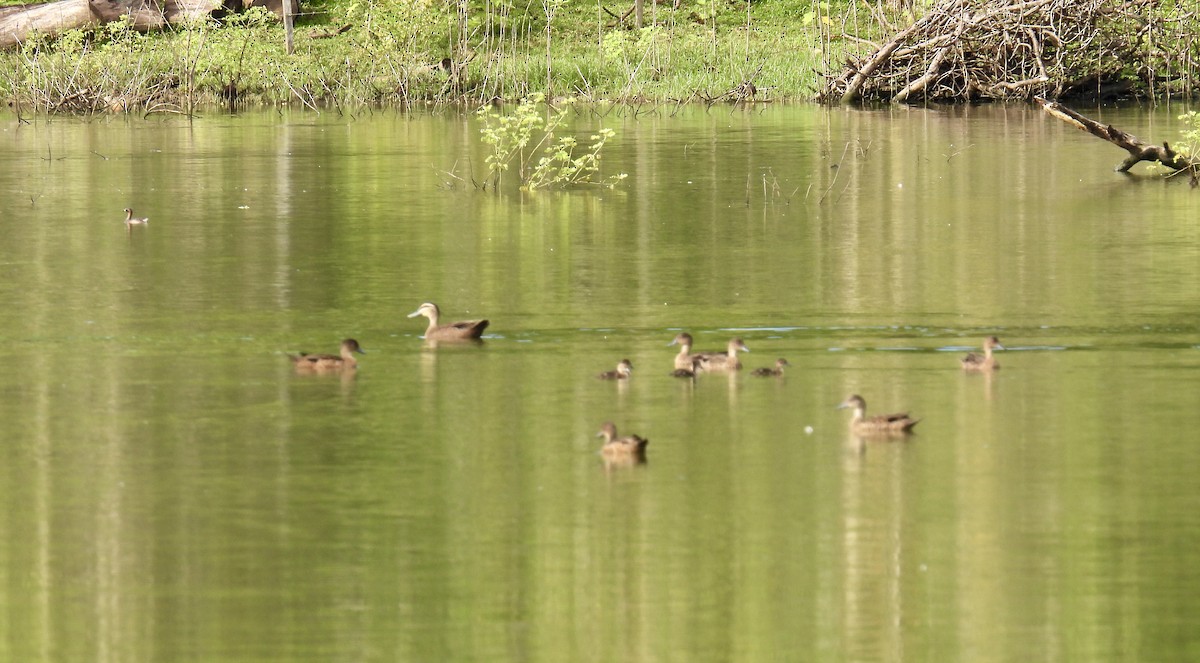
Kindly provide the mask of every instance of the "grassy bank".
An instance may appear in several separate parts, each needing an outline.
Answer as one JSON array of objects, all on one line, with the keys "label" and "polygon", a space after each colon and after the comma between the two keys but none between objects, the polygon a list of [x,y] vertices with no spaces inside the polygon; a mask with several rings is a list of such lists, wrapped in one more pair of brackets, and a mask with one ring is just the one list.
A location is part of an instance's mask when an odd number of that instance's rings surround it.
[{"label": "grassy bank", "polygon": [[262,9],[217,21],[200,22],[166,32],[142,34],[118,23],[27,43],[19,50],[0,53],[0,97],[19,112],[181,112],[212,106],[289,104],[333,108],[429,103],[480,103],[494,98],[513,99],[534,91],[593,100],[664,103],[740,98],[807,99],[817,94],[820,73],[839,60],[841,43],[829,38],[846,20],[857,21],[854,9],[840,9],[836,21],[826,16],[828,5],[785,0],[645,5],[644,28],[633,28],[633,15],[621,23],[603,9],[620,14],[630,7],[571,0],[520,5],[489,2],[460,3],[463,13],[443,2],[364,2],[349,0],[319,0],[303,5],[293,55],[285,55],[283,27]]}]

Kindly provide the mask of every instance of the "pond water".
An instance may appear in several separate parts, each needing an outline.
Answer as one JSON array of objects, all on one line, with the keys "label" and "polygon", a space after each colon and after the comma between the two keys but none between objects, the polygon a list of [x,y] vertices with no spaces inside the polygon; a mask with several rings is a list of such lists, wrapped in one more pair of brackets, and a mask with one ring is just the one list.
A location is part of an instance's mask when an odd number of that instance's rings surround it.
[{"label": "pond water", "polygon": [[[1196,660],[1200,655],[1200,448],[1200,195],[1181,181],[1112,173],[1123,152],[1027,107],[858,109],[770,106],[578,112],[571,126],[583,136],[604,125],[618,132],[604,152],[604,172],[630,175],[618,188],[525,194],[476,190],[486,159],[473,118],[451,114],[254,114],[200,118],[0,119],[0,355],[7,370],[0,377],[0,659],[15,661],[863,661]],[[713,375],[672,379],[672,337],[686,329],[706,351],[741,335],[748,369],[785,357],[793,365],[782,379]],[[911,439],[858,440],[835,405],[857,392],[875,413],[906,409],[922,420]],[[452,319],[490,318],[483,345],[425,345],[423,320],[404,317],[428,299]],[[285,352],[331,352],[348,336],[367,349],[356,375],[296,375]],[[1176,109],[1083,109],[1149,141],[1177,139]],[[595,435],[604,420],[651,439],[645,466],[605,467]],[[1005,344],[996,375],[963,374],[958,359],[993,333]],[[595,379],[624,357],[636,367],[628,384]],[[126,230],[123,207],[151,222]]]}]

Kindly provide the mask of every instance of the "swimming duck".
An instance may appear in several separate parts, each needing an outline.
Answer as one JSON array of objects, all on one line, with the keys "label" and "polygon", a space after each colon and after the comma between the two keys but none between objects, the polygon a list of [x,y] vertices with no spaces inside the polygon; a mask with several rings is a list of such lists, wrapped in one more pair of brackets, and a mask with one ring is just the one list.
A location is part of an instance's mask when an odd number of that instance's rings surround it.
[{"label": "swimming duck", "polygon": [[633,366],[629,359],[622,359],[618,364],[616,369],[612,371],[601,372],[597,377],[601,379],[610,380],[623,380],[629,378],[633,369]]},{"label": "swimming duck", "polygon": [[125,224],[128,226],[139,225],[148,225],[149,218],[137,218],[133,217],[133,212],[131,208],[125,208],[124,211],[126,214]]},{"label": "swimming duck", "polygon": [[776,360],[774,368],[766,367],[756,369],[750,374],[760,377],[780,377],[784,375],[784,367],[790,366],[789,362],[784,358],[780,358]]},{"label": "swimming duck", "polygon": [[689,368],[676,368],[670,375],[677,378],[695,378],[697,373],[700,372],[700,363],[703,361],[698,357],[692,356],[690,359],[691,363]]},{"label": "swimming duck", "polygon": [[838,405],[837,409],[853,408],[854,414],[850,426],[853,433],[860,435],[908,434],[920,420],[913,419],[906,413],[900,413],[865,417],[866,405],[865,400],[856,394],[850,396],[842,403]]},{"label": "swimming duck", "polygon": [[961,360],[961,365],[964,370],[971,371],[990,371],[1000,369],[999,365],[992,355],[993,349],[1005,349],[996,336],[990,336],[985,338],[983,346],[984,354],[982,357],[974,353],[970,353]]},{"label": "swimming duck", "polygon": [[701,359],[700,368],[705,371],[741,370],[742,365],[737,356],[738,351],[750,351],[741,338],[734,338],[729,341],[726,353],[701,353],[697,356]]},{"label": "swimming duck", "polygon": [[645,450],[649,440],[636,435],[617,437],[617,430],[613,422],[605,422],[596,437],[604,437],[604,444],[601,450],[602,455],[609,459],[632,459],[638,462],[645,462]]},{"label": "swimming duck", "polygon": [[341,344],[340,355],[299,353],[299,355],[289,355],[296,369],[302,371],[314,371],[323,372],[357,368],[357,361],[353,353],[366,354],[355,339],[344,339]]},{"label": "swimming duck", "polygon": [[489,324],[487,319],[457,322],[442,325],[438,324],[440,312],[436,304],[429,302],[425,302],[415,311],[406,316],[410,318],[422,315],[429,319],[429,324],[424,335],[425,340],[455,340],[478,339]]},{"label": "swimming duck", "polygon": [[693,344],[693,339],[691,335],[685,332],[680,332],[667,346],[680,345],[680,350],[674,359],[674,364],[676,371],[695,371],[694,358],[697,357],[690,352]]}]

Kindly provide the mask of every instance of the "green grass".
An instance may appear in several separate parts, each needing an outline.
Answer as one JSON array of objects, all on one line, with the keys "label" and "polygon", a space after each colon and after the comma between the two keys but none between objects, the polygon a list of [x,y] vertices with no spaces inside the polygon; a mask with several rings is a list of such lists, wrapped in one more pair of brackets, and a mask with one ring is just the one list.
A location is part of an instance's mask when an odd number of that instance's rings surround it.
[{"label": "green grass", "polygon": [[[812,18],[813,6],[794,0],[760,0],[751,5],[749,19],[742,1],[684,5],[678,11],[661,4],[653,14],[647,2],[644,29],[604,26],[613,20],[608,14],[598,23],[596,3],[564,1],[553,11],[547,56],[546,13],[542,4],[515,5],[471,3],[465,43],[458,43],[455,11],[444,3],[323,0],[306,4],[297,27],[295,54],[284,54],[282,25],[260,9],[221,23],[208,21],[159,33],[140,34],[118,23],[27,43],[20,50],[0,53],[0,97],[20,109],[44,112],[179,111],[225,103],[235,87],[240,104],[296,104],[339,108],[435,102],[477,104],[494,98],[515,99],[537,90],[552,97],[575,96],[593,100],[656,102],[715,99],[752,80],[760,98],[783,99],[812,98],[826,62],[840,62],[840,44],[827,38],[830,26]],[[467,62],[457,76],[449,76],[437,65],[445,56]],[[311,38],[345,25],[351,28],[330,38]]]}]

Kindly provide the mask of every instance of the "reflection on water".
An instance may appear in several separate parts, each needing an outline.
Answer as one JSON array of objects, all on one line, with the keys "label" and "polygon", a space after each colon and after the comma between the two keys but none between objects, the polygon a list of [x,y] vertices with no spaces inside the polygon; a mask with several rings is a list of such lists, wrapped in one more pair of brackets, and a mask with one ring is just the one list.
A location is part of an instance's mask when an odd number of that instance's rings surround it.
[{"label": "reflection on water", "polygon": [[[928,660],[1171,660],[1198,647],[1190,616],[1197,613],[1194,430],[1200,426],[1200,241],[1194,197],[1184,185],[1112,175],[1108,147],[1022,107],[858,110],[784,107],[578,117],[579,131],[614,125],[604,168],[631,174],[619,189],[526,195],[443,188],[438,171],[484,163],[471,119],[441,116],[256,115],[196,122],[40,120],[30,127],[0,117],[0,184],[7,241],[0,243],[0,334],[7,357],[0,402],[6,448],[0,564],[7,628],[0,642],[4,660]],[[715,352],[737,335],[751,350],[744,370],[673,379],[675,348],[663,347],[681,329]],[[923,421],[910,439],[858,439],[835,405],[857,392],[881,412],[909,407]],[[484,343],[425,342],[411,306],[427,298],[452,306],[452,318],[489,317]],[[369,348],[356,371],[297,376],[285,355],[289,348],[331,348],[350,337]],[[606,462],[594,433],[604,420],[651,439],[646,465]],[[1161,135],[1172,113],[1103,109],[1102,117],[1138,135]],[[959,359],[992,333],[1005,340],[1000,372],[964,373]],[[787,356],[786,376],[760,380],[748,372]],[[638,369],[626,380],[595,379],[625,357]],[[154,221],[126,233],[125,206]]]}]

